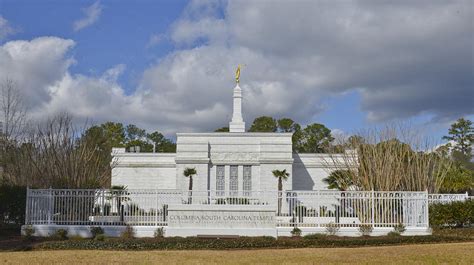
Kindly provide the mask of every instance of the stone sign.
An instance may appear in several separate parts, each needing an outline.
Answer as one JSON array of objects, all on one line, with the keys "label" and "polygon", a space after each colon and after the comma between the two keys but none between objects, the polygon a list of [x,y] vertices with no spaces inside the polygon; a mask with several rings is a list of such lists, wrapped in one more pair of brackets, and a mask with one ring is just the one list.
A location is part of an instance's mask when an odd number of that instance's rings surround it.
[{"label": "stone sign", "polygon": [[276,236],[276,221],[275,208],[267,205],[194,205],[169,205],[168,212],[168,225],[166,232],[166,236],[188,236],[211,235],[237,235],[244,236],[259,235]]}]

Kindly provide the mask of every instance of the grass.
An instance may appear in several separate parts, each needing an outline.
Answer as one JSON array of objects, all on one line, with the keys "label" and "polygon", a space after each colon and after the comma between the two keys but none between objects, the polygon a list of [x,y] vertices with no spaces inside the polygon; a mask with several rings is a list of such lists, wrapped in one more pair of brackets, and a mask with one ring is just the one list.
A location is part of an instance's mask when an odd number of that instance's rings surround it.
[{"label": "grass", "polygon": [[0,263],[7,264],[129,264],[260,264],[365,264],[444,264],[448,263],[455,264],[470,264],[474,259],[474,242],[466,243],[434,244],[395,246],[369,247],[359,248],[324,248],[248,250],[224,250],[214,251],[210,250],[176,251],[120,251],[76,250],[14,252],[0,252]]}]

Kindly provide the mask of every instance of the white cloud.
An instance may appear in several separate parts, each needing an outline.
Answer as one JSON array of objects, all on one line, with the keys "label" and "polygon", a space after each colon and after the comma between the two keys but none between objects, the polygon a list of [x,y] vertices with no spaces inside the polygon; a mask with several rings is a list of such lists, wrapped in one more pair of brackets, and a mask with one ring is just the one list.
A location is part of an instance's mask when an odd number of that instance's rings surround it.
[{"label": "white cloud", "polygon": [[152,34],[149,39],[146,46],[148,48],[150,48],[159,44],[167,37],[163,34]]},{"label": "white cloud", "polygon": [[247,64],[242,70],[241,83],[244,95],[244,118],[249,126],[255,116],[266,115],[292,118],[303,124],[317,120],[317,115],[324,110],[320,100],[329,95],[338,95],[357,88],[362,96],[362,107],[374,121],[408,117],[423,113],[430,113],[437,119],[450,119],[474,113],[474,105],[470,101],[474,96],[472,73],[471,29],[468,22],[471,15],[463,2],[435,2],[429,6],[398,3],[394,4],[349,2],[339,3],[303,2],[273,5],[264,1],[228,3],[192,2],[171,28],[170,39],[180,48],[146,68],[133,93],[126,93],[117,80],[125,69],[124,65],[113,66],[98,77],[72,74],[68,68],[75,62],[68,54],[75,44],[72,40],[49,37],[34,39],[30,41],[13,41],[0,46],[0,77],[7,75],[19,81],[36,113],[40,116],[65,110],[78,117],[96,121],[115,120],[165,132],[169,134],[179,131],[208,131],[225,125],[230,121],[234,72],[237,64]]},{"label": "white cloud", "polygon": [[103,7],[100,3],[99,1],[95,2],[95,3],[88,7],[83,9],[82,11],[84,15],[84,17],[78,20],[77,20],[73,23],[73,27],[74,31],[78,31],[90,26],[97,22],[102,12]]},{"label": "white cloud", "polygon": [[15,30],[5,18],[0,15],[0,41],[6,38],[10,35],[15,33]]}]

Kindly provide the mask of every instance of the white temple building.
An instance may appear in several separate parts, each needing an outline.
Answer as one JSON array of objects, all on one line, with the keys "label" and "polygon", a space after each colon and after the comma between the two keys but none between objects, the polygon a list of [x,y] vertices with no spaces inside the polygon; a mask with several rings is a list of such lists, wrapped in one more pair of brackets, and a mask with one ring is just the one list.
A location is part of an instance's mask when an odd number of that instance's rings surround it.
[{"label": "white temple building", "polygon": [[[113,148],[112,185],[122,185],[127,187],[126,191],[112,191],[108,189],[81,190],[27,189],[26,225],[34,226],[36,236],[47,236],[59,229],[68,229],[68,235],[86,237],[91,237],[90,227],[101,226],[107,236],[119,236],[130,225],[138,237],[152,237],[159,228],[166,237],[209,236],[290,236],[297,226],[303,235],[318,233],[328,233],[327,227],[337,227],[337,235],[356,236],[361,234],[359,228],[363,226],[373,226],[372,235],[386,235],[401,223],[406,229],[404,235],[430,235],[428,212],[428,192],[367,191],[326,191],[327,187],[323,180],[334,167],[328,166],[328,162],[338,158],[323,154],[299,154],[292,152],[292,133],[255,133],[245,132],[245,124],[242,117],[242,91],[237,82],[233,95],[233,115],[229,125],[230,132],[210,133],[177,133],[177,153],[127,153],[124,148]],[[283,182],[283,192],[277,192],[278,181],[273,175],[272,170],[285,170],[291,174],[288,180]],[[195,168],[197,173],[193,178],[193,191],[188,191],[189,179],[182,174],[186,168]]]},{"label": "white temple building", "polygon": [[263,133],[245,132],[245,123],[242,117],[242,91],[238,82],[233,91],[233,112],[232,119],[229,124],[229,132],[191,133],[177,133],[177,148],[176,153],[138,153],[126,152],[124,148],[114,148],[112,154],[114,158],[112,173],[112,185],[123,185],[130,189],[187,189],[188,179],[182,175],[185,168],[196,168],[197,174],[193,179],[193,190],[210,190],[232,192],[236,191],[277,190],[277,182],[271,171],[276,170],[286,169],[291,175],[283,184],[283,190],[318,190],[327,189],[327,185],[321,180],[328,175],[328,155],[311,153],[300,154],[292,152],[292,133]]}]

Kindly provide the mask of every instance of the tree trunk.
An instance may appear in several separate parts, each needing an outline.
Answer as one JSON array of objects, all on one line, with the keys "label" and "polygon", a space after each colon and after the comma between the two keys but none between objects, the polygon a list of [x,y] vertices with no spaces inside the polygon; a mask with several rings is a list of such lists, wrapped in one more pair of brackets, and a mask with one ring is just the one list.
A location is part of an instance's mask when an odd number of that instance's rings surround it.
[{"label": "tree trunk", "polygon": [[278,179],[278,212],[277,212],[279,216],[281,214],[282,200],[282,179],[280,176]]},{"label": "tree trunk", "polygon": [[190,204],[192,204],[192,197],[193,181],[192,176],[189,176],[189,188],[188,197],[189,195],[188,202]]}]

